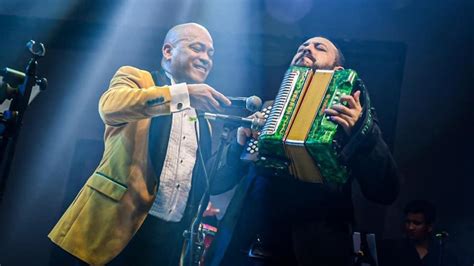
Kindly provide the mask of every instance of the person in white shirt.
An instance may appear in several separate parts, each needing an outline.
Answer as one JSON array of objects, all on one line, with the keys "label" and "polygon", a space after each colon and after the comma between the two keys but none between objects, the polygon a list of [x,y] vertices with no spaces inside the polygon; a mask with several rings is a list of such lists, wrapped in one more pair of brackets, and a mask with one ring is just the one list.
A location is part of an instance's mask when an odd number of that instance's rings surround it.
[{"label": "person in white shirt", "polygon": [[204,83],[213,65],[213,40],[207,29],[196,23],[179,24],[168,31],[163,44],[161,68],[153,73],[128,66],[121,67],[112,78],[109,88],[102,96],[99,103],[99,112],[105,125],[103,158],[76,198],[50,233],[49,238],[64,250],[88,264],[101,265],[112,261],[111,265],[177,265],[183,239],[182,234],[189,224],[202,193],[204,181],[201,174],[206,160],[210,157],[210,132],[207,123],[196,116],[199,111],[219,112],[223,106],[232,104],[225,96],[210,86]]}]

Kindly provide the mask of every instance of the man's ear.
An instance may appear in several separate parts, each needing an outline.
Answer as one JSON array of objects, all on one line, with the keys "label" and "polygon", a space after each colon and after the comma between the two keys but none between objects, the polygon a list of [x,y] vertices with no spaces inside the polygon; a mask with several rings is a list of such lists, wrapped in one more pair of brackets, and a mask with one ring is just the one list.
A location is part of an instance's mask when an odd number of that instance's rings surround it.
[{"label": "man's ear", "polygon": [[335,66],[333,70],[343,70],[344,68],[345,67],[339,66]]},{"label": "man's ear", "polygon": [[166,60],[170,60],[170,59],[172,55],[173,46],[169,43],[165,43],[162,48],[162,54],[164,59]]}]

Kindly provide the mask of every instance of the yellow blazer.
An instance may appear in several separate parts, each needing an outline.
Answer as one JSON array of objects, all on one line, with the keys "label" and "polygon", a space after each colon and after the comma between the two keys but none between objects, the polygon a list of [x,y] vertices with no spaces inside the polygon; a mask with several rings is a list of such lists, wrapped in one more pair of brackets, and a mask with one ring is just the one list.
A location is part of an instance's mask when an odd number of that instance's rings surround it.
[{"label": "yellow blazer", "polygon": [[149,160],[148,147],[148,134],[152,116],[170,115],[170,89],[167,85],[162,87],[156,86],[149,72],[127,66],[119,69],[110,82],[110,88],[100,97],[99,108],[100,115],[105,124],[104,140],[105,144],[103,156],[99,165],[93,174],[89,178],[72,203],[52,230],[48,236],[52,241],[71,254],[92,265],[102,265],[110,261],[121,252],[144,221],[156,195],[157,185],[157,177]]}]

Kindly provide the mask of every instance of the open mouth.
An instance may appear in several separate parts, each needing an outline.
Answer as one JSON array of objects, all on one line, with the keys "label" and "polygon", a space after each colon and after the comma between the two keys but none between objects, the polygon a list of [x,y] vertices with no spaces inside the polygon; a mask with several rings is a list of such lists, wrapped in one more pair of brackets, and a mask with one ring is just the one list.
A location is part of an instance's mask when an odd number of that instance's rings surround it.
[{"label": "open mouth", "polygon": [[199,71],[205,74],[207,73],[207,68],[205,66],[201,65],[194,64],[193,67]]}]

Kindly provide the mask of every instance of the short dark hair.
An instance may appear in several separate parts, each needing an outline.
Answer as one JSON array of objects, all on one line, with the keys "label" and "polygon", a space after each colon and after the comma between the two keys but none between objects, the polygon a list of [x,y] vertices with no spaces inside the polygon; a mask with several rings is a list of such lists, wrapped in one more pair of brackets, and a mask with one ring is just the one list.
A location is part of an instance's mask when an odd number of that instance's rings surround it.
[{"label": "short dark hair", "polygon": [[335,66],[339,66],[344,67],[345,63],[345,58],[341,50],[337,44],[335,43],[333,43],[335,46],[337,50],[337,52],[335,62]]},{"label": "short dark hair", "polygon": [[436,219],[436,209],[434,205],[430,202],[425,200],[414,200],[410,202],[405,206],[404,211],[405,215],[409,214],[410,213],[421,213],[423,214],[425,218],[425,222],[430,225],[434,223]]}]

